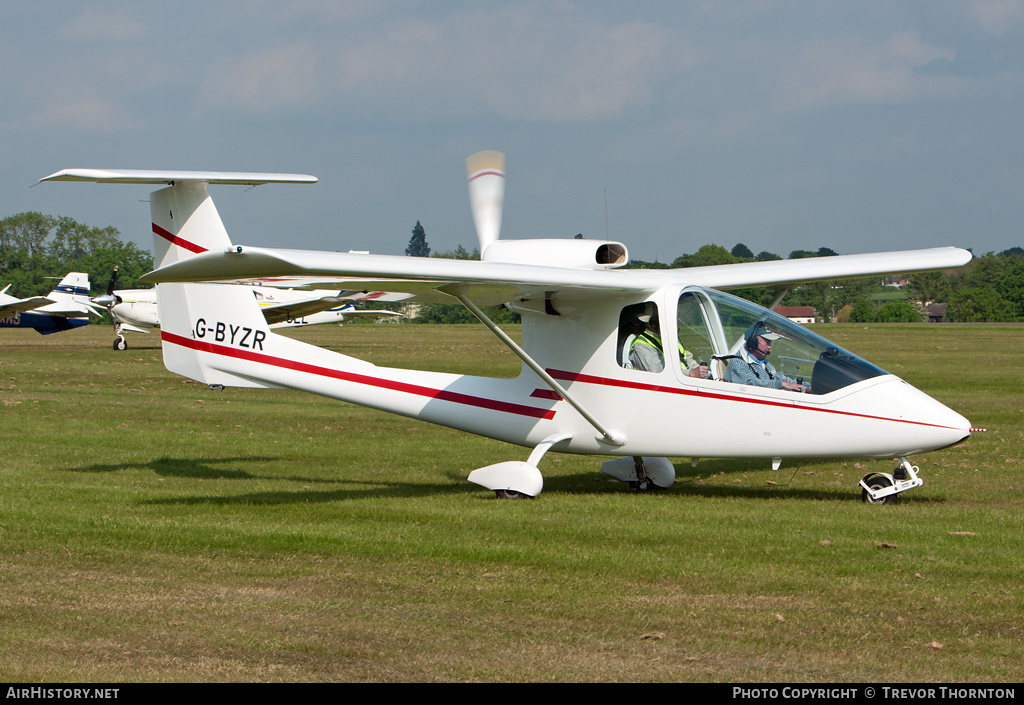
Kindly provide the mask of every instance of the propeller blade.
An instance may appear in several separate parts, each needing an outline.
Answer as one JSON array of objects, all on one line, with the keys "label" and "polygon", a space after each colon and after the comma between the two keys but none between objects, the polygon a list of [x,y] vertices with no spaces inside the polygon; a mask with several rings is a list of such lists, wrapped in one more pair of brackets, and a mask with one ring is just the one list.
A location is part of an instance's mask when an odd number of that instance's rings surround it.
[{"label": "propeller blade", "polygon": [[489,245],[500,238],[505,186],[505,155],[499,151],[488,150],[476,153],[467,158],[466,162],[470,201],[471,207],[479,241],[481,256]]},{"label": "propeller blade", "polygon": [[107,290],[107,296],[114,296],[114,291],[118,277],[118,266],[115,266],[112,273],[111,277],[108,283]]}]

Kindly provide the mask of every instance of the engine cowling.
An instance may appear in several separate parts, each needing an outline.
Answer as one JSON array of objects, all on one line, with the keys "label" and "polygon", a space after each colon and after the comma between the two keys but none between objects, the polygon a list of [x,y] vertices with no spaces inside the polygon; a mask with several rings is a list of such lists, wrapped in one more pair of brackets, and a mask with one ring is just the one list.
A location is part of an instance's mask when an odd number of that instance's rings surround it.
[{"label": "engine cowling", "polygon": [[482,261],[597,270],[622,267],[628,263],[628,250],[622,243],[604,240],[570,239],[533,239],[529,240],[497,240],[488,246],[482,256]]}]

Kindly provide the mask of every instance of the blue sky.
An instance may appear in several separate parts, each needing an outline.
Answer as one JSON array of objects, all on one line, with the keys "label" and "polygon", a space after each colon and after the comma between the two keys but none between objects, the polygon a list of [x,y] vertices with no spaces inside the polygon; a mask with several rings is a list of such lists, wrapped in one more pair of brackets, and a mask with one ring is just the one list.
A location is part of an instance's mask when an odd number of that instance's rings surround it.
[{"label": "blue sky", "polygon": [[319,176],[316,186],[216,187],[214,196],[232,238],[242,244],[402,254],[419,219],[434,251],[476,245],[465,185],[464,158],[483,148],[507,152],[508,179],[503,237],[588,237],[622,240],[636,259],[669,261],[708,242],[780,253],[828,246],[841,254],[957,244],[982,254],[1024,244],[1024,0],[823,1],[819,0],[466,2],[437,0],[90,2],[49,1],[0,5],[0,128],[4,166],[0,183],[0,216],[33,210],[116,228],[149,249],[148,187],[53,183],[30,187],[42,176],[70,167],[296,172]]}]

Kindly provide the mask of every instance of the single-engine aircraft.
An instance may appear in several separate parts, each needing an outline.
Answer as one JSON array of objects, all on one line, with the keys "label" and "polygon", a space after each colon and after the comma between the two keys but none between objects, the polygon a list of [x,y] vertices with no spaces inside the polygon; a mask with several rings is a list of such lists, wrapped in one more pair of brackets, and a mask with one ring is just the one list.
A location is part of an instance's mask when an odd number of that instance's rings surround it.
[{"label": "single-engine aircraft", "polygon": [[[397,301],[405,299],[409,295],[380,292],[340,292],[336,290],[300,291],[290,288],[280,289],[259,281],[250,288],[271,328],[298,327],[331,323],[341,325],[360,317],[399,317],[403,314],[394,311],[355,309],[354,300]],[[126,350],[128,346],[124,332],[148,333],[159,326],[159,321],[156,289],[115,289],[119,271],[115,267],[108,285],[106,294],[92,299],[93,303],[106,307],[114,321],[116,336],[112,346],[114,350]]]},{"label": "single-engine aircraft", "polygon": [[[482,261],[261,248],[232,244],[208,191],[209,184],[315,183],[307,175],[74,169],[56,173],[42,180],[165,185],[150,195],[157,269],[141,279],[157,284],[164,363],[169,370],[213,386],[298,389],[471,432],[533,449],[526,460],[510,460],[474,470],[467,478],[504,498],[537,497],[544,485],[539,463],[547,451],[617,457],[604,463],[600,469],[640,490],[670,487],[676,476],[669,458],[767,458],[777,470],[784,458],[845,457],[896,458],[894,473],[871,473],[860,481],[863,499],[877,504],[895,500],[897,494],[923,484],[909,457],[962,442],[972,434],[969,421],[898,377],[771,311],[789,289],[804,282],[956,268],[969,262],[971,253],[954,247],[663,270],[622,269],[628,261],[626,245],[603,239],[500,239],[505,177],[505,156],[490,150],[467,158],[469,190]],[[308,277],[311,289],[328,282],[354,290],[405,292],[423,302],[460,302],[522,360],[521,374],[513,380],[382,367],[272,333],[248,289],[225,285],[264,277]],[[774,344],[773,363],[802,392],[730,382],[730,365],[752,366],[750,340],[758,330]],[[631,361],[635,338],[645,333],[659,320],[664,364],[656,371],[641,370]],[[522,315],[522,347],[512,341],[481,309],[500,303]],[[777,289],[775,301],[765,309],[720,290],[758,286]]]},{"label": "single-engine aircraft", "polygon": [[89,297],[90,284],[87,273],[69,272],[48,295],[19,299],[8,294],[10,283],[0,293],[0,327],[29,327],[44,335],[60,332],[87,325],[91,317],[98,317],[102,314],[92,303]]}]

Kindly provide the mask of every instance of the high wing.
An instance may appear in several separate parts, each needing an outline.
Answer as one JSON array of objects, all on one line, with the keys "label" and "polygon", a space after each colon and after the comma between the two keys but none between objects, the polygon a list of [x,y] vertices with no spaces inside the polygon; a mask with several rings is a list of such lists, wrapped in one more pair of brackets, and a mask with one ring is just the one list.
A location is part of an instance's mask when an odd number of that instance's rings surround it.
[{"label": "high wing", "polygon": [[141,280],[154,283],[177,281],[214,281],[232,283],[263,277],[293,276],[308,277],[317,285],[332,284],[352,290],[373,290],[413,294],[418,301],[452,301],[440,288],[459,283],[472,289],[474,299],[483,304],[501,303],[518,297],[528,297],[553,289],[573,289],[599,291],[639,291],[647,288],[642,280],[633,275],[640,270],[619,271],[591,271],[557,267],[416,257],[273,249],[236,246],[225,252],[211,252],[184,260],[145,275]]},{"label": "high wing", "polygon": [[454,285],[463,287],[480,304],[499,303],[517,298],[586,292],[591,295],[652,291],[673,283],[694,284],[711,288],[728,289],[759,286],[791,286],[799,283],[956,268],[971,260],[970,252],[955,247],[710,266],[669,270],[623,269],[582,269],[541,264],[529,264],[277,249],[236,246],[224,252],[209,252],[163,267],[142,277],[145,282],[210,281],[232,282],[263,277],[291,276],[293,285],[299,287],[298,277],[309,277],[320,286],[329,283],[354,289],[375,289],[414,294],[418,300],[448,300],[443,291]]}]

